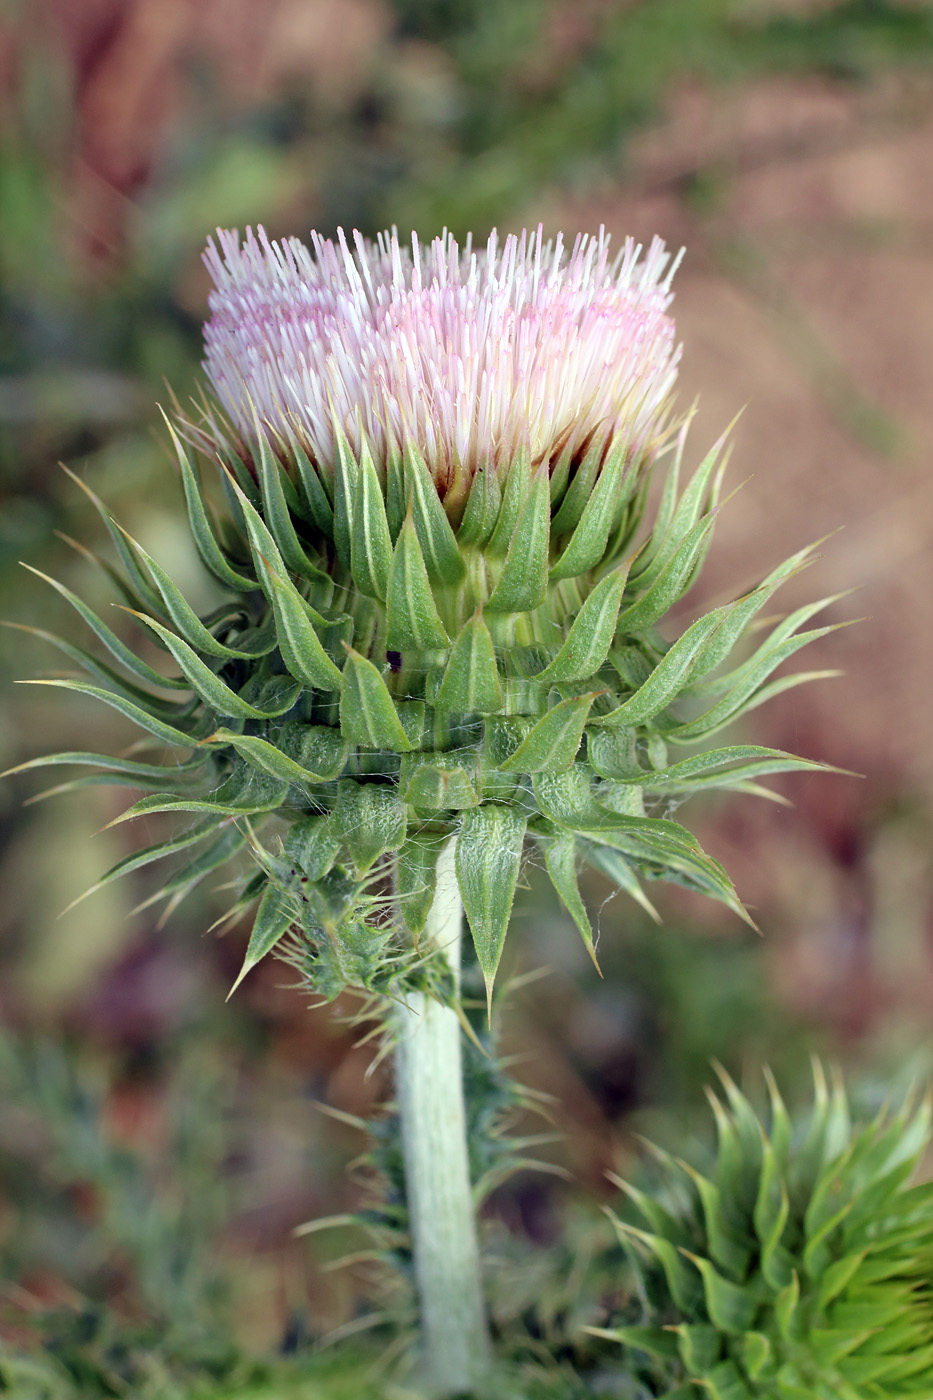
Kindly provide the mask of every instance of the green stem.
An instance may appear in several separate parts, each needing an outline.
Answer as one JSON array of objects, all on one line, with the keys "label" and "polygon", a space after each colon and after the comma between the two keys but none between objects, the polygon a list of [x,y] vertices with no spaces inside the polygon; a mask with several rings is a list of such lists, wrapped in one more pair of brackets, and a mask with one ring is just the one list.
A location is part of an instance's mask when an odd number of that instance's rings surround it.
[{"label": "green stem", "polygon": [[[469,1169],[462,1077],[461,1028],[455,1011],[420,992],[406,997],[399,1012],[396,1072],[408,1209],[420,1310],[423,1357],[428,1382],[439,1395],[452,1395],[479,1387],[489,1368],[490,1348],[482,1296],[477,1235]],[[462,911],[454,864],[455,840],[449,841],[438,862],[436,891],[423,938],[443,952],[457,979],[459,972]]]}]

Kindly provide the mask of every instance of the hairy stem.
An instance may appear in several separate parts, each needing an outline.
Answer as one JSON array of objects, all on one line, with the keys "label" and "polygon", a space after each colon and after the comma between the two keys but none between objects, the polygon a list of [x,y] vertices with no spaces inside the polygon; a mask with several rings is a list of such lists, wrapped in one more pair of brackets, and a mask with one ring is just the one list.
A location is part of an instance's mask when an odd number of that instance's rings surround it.
[{"label": "hairy stem", "polygon": [[[399,1010],[396,1074],[409,1216],[420,1309],[423,1352],[428,1381],[439,1394],[448,1395],[468,1391],[480,1383],[488,1369],[490,1350],[481,1289],[478,1244],[469,1170],[462,1077],[461,1028],[455,1012],[422,993],[409,994]],[[459,972],[462,911],[454,864],[455,840],[450,841],[440,856],[435,895],[423,937],[443,952],[457,977]]]}]

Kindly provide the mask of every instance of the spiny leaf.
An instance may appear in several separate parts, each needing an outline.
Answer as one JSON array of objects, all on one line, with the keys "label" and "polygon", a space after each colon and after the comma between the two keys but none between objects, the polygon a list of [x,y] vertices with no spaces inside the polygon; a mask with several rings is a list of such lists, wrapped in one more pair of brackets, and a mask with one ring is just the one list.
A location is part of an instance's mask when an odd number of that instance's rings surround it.
[{"label": "spiny leaf", "polygon": [[181,470],[188,514],[192,532],[198,552],[206,568],[225,586],[237,592],[252,592],[258,589],[257,582],[233,568],[218,541],[215,530],[212,526],[204,503],[200,487],[186,452],[173,425],[163,413],[164,418],[175,447]]},{"label": "spiny leaf", "polygon": [[147,815],[165,812],[190,812],[200,814],[216,814],[229,817],[254,815],[273,811],[283,806],[288,794],[288,784],[244,764],[233,772],[209,797],[203,799],[191,798],[175,794],[155,794],[142,798],[109,824],[109,828]]},{"label": "spiny leaf", "polygon": [[218,714],[230,717],[260,719],[269,717],[266,713],[243,700],[202,661],[188,644],[154,619],[137,613],[138,618],[161,637],[186,677],[190,685],[206,704]]},{"label": "spiny leaf", "polygon": [[334,523],[333,509],[325,488],[317,471],[310,461],[294,433],[290,431],[289,438],[290,453],[296,464],[298,475],[307,509],[307,516],[310,520],[325,537],[333,537]]},{"label": "spiny leaf", "polygon": [[297,913],[294,898],[271,883],[266,887],[259,905],[242,967],[228,995],[228,1001],[250,970],[269,953],[288,931],[295,919]]},{"label": "spiny leaf", "polygon": [[339,783],[336,802],[331,815],[330,829],[345,847],[358,873],[362,875],[386,852],[398,850],[404,841],[406,829],[406,812],[396,790],[390,785],[361,784],[351,779]]},{"label": "spiny leaf", "polygon": [[387,645],[390,650],[404,652],[444,648],[450,643],[437,610],[413,517],[409,511],[398,537],[392,557],[387,590]]},{"label": "spiny leaf", "polygon": [[586,948],[597,970],[602,976],[596,955],[592,927],[579,888],[576,871],[576,842],[572,836],[566,835],[545,844],[545,861],[551,881],[581,934]]},{"label": "spiny leaf", "polygon": [[151,575],[164,603],[167,614],[185,641],[199,652],[220,658],[248,659],[251,654],[223,644],[213,635],[194,611],[170,577],[143,548],[127,534]]},{"label": "spiny leaf", "polygon": [[724,610],[720,609],[699,619],[676,641],[644,683],[631,698],[605,715],[597,716],[593,722],[602,725],[621,725],[628,728],[643,724],[666,708],[677,696],[689,681],[698,658],[723,621]]},{"label": "spiny leaf", "polygon": [[23,567],[49,584],[70,604],[112,655],[128,673],[148,684],[170,689],[188,688],[186,683],[175,678],[166,678],[135,655],[81,598],[56,580],[25,563]]},{"label": "spiny leaf", "polygon": [[505,556],[513,539],[518,520],[527,499],[532,479],[530,454],[527,448],[522,448],[504,470],[500,468],[500,475],[505,477],[501,503],[493,532],[487,543],[484,553],[492,558]]},{"label": "spiny leaf", "polygon": [[371,454],[364,438],[359,467],[356,501],[354,505],[351,535],[351,569],[354,582],[362,592],[381,601],[385,601],[389,584],[389,573],[392,562],[392,545],[383,495]]},{"label": "spiny leaf", "polygon": [[488,542],[496,526],[502,503],[502,493],[496,468],[492,462],[487,462],[479,467],[474,475],[463,516],[456,535],[458,546],[473,545],[480,548]]},{"label": "spiny leaf", "polygon": [[508,613],[529,611],[543,603],[546,594],[548,571],[548,550],[550,513],[547,471],[539,470],[533,479],[519,515],[500,576],[486,606],[488,610]]},{"label": "spiny leaf", "polygon": [[[237,734],[221,728],[201,742],[206,745],[232,747],[250,764],[282,781],[301,784],[327,782],[333,779],[345,764],[348,751],[347,743],[334,730],[319,728],[320,734],[332,739],[337,752],[326,753],[327,763],[321,766],[323,771],[315,771],[284,752],[280,744],[273,744],[260,737]],[[303,729],[312,726],[295,726]]]},{"label": "spiny leaf", "polygon": [[432,581],[453,586],[461,582],[465,574],[465,568],[454,533],[426,464],[415,446],[409,442],[403,452],[404,479],[408,505],[411,509],[416,530],[428,576]]},{"label": "spiny leaf", "polygon": [[416,937],[422,933],[435,894],[437,862],[447,840],[446,835],[427,832],[415,832],[409,834],[399,850],[396,868],[396,897],[401,914],[408,928]]},{"label": "spiny leaf", "polygon": [[[197,703],[196,698],[189,695],[186,700],[174,701],[156,695],[147,689],[127,680],[114,669],[84,649],[41,629],[0,619],[0,626],[19,631],[45,641],[73,661],[88,674],[131,702],[142,706],[150,712],[167,720],[179,720],[189,715]],[[164,686],[191,692],[186,682],[163,681]]]},{"label": "spiny leaf", "polygon": [[628,571],[626,563],[601,580],[585,600],[558,654],[536,678],[542,682],[566,682],[587,678],[595,674],[605,662],[615,633],[616,621]]},{"label": "spiny leaf", "polygon": [[267,575],[276,626],[277,639],[283,662],[290,673],[306,687],[329,692],[340,690],[343,682],[341,672],[326,652],[319,638],[308,606],[291,582],[268,568]]},{"label": "spiny leaf", "polygon": [[511,808],[487,803],[465,814],[457,837],[456,854],[457,877],[466,915],[487,989],[487,1002],[490,1013],[493,986],[506,934],[519,872],[527,817]]},{"label": "spiny leaf", "polygon": [[701,787],[727,786],[734,782],[774,773],[794,771],[816,771],[841,773],[845,771],[817,762],[796,757],[783,751],[754,745],[737,745],[696,755],[663,769],[622,775],[616,781],[661,790],[673,787]]},{"label": "spiny leaf", "polygon": [[661,916],[644,893],[632,866],[622,854],[611,848],[591,842],[578,840],[576,844],[582,855],[592,867],[599,871],[637,902],[657,925],[661,923]]},{"label": "spiny leaf", "polygon": [[599,692],[592,693],[562,701],[548,710],[536,723],[514,752],[497,766],[503,771],[529,773],[552,772],[570,768],[573,764],[580,746],[584,727],[594,699]]},{"label": "spiny leaf", "polygon": [[338,557],[346,570],[351,569],[352,553],[353,505],[356,495],[359,467],[342,426],[334,415],[333,424],[335,439],[334,488],[334,539]]},{"label": "spiny leaf", "polygon": [[192,748],[198,740],[198,732],[187,733],[165,723],[119,695],[84,682],[66,679],[31,679],[17,682],[23,684],[55,686],[98,699],[117,710],[147,732],[171,745]]},{"label": "spiny leaf", "polygon": [[404,801],[423,812],[461,810],[476,807],[480,801],[481,785],[478,760],[473,751],[467,750],[462,753],[438,754],[408,754],[403,756],[399,778],[399,789]]},{"label": "spiny leaf", "polygon": [[117,553],[130,585],[146,605],[158,613],[161,609],[160,600],[139,565],[132,549],[120,529],[112,519],[105,505],[86,483],[67,467],[64,463],[59,463],[67,476],[73,481],[91,502],[104,524]]},{"label": "spiny leaf", "polygon": [[80,751],[68,751],[47,755],[42,755],[21,763],[1,773],[0,778],[49,766],[70,765],[91,766],[132,779],[138,779],[141,787],[147,781],[173,781],[183,782],[192,775],[198,774],[207,760],[207,754],[196,754],[193,758],[173,764],[152,764],[131,759]]},{"label": "spiny leaf", "polygon": [[501,709],[502,693],[492,638],[483,620],[481,607],[476,612],[462,629],[452,648],[435,701],[436,708],[463,713],[491,713]]},{"label": "spiny leaf", "polygon": [[263,516],[287,569],[296,574],[311,579],[320,579],[326,577],[322,569],[311,560],[298,536],[286,501],[282,477],[283,470],[272,451],[267,434],[256,419],[254,426],[259,458],[258,474],[262,498]]},{"label": "spiny leaf", "polygon": [[[810,630],[758,655],[754,662],[742,668],[734,686],[718,703],[694,720],[677,725],[666,731],[665,736],[668,740],[679,743],[689,743],[715,733],[745,709],[750,708],[748,702],[755,698],[760,704],[765,697],[759,692],[763,683],[776,668],[805,645],[849,624],[841,623]],[[776,684],[782,688],[801,683],[802,679],[798,674]]]},{"label": "spiny leaf", "polygon": [[351,743],[395,753],[408,753],[413,747],[404,730],[383,677],[372,662],[347,645],[347,660],[343,675],[343,687],[340,703],[340,724],[343,735]]},{"label": "spiny leaf", "polygon": [[578,576],[595,567],[603,558],[616,512],[621,502],[628,498],[635,489],[637,474],[633,467],[625,480],[628,444],[625,440],[612,447],[602,467],[599,477],[570,539],[550,571],[551,581]]},{"label": "spiny leaf", "polygon": [[689,531],[677,550],[652,584],[629,608],[623,611],[618,620],[618,632],[628,634],[642,632],[661,618],[685,592],[685,585],[690,576],[699,551],[715,524],[712,516],[702,519]]}]

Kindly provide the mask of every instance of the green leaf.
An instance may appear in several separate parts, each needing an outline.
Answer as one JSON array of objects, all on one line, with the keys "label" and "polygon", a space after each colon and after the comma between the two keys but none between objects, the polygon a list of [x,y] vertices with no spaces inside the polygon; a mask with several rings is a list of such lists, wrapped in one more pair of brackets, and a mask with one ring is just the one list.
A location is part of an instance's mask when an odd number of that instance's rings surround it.
[{"label": "green leaf", "polygon": [[326,737],[326,744],[315,747],[312,736],[308,745],[312,757],[325,759],[319,769],[311,767],[286,753],[280,745],[271,743],[261,737],[237,734],[223,728],[219,729],[202,741],[205,745],[233,747],[246,762],[284,782],[301,784],[327,782],[335,778],[342,769],[347,759],[348,747],[338,732],[324,727],[309,726],[294,722],[292,728],[314,732],[314,736]]},{"label": "green leaf", "polygon": [[408,754],[403,756],[399,778],[399,790],[404,801],[420,811],[463,810],[479,805],[481,788],[477,756],[470,749],[461,754]]},{"label": "green leaf", "polygon": [[604,875],[640,905],[657,925],[662,921],[660,915],[643,891],[631,864],[622,854],[611,848],[591,842],[578,840],[577,846],[587,863]]},{"label": "green leaf", "polygon": [[466,813],[462,821],[456,844],[456,867],[461,896],[487,990],[487,1002],[490,1013],[493,986],[505,939],[520,867],[527,817],[509,807],[487,803]]},{"label": "green leaf", "polygon": [[62,468],[70,479],[74,482],[90,501],[103,522],[116,551],[130,586],[144,603],[155,612],[161,612],[160,600],[139,565],[132,548],[101,499],[73,472],[61,462]]},{"label": "green leaf", "polygon": [[406,812],[393,785],[362,784],[349,779],[339,782],[337,800],[331,815],[330,831],[344,844],[359,875],[363,875],[384,853],[397,851],[404,841],[406,829]]},{"label": "green leaf", "polygon": [[673,464],[666,486],[662,506],[657,515],[650,542],[643,552],[633,573],[642,588],[650,588],[675,554],[687,535],[693,530],[705,505],[708,510],[714,503],[717,492],[716,485],[711,492],[709,486],[727,438],[734,425],[735,419],[711,448],[678,501],[676,494],[686,437],[686,429],[692,416],[691,412],[678,441]]},{"label": "green leaf", "polygon": [[715,522],[713,517],[703,517],[688,533],[669,561],[653,583],[638,600],[622,613],[618,620],[618,629],[621,635],[642,632],[663,616],[684,594],[698,555]]},{"label": "green leaf", "polygon": [[383,677],[372,662],[362,656],[351,647],[346,647],[348,657],[343,674],[343,687],[340,703],[340,724],[343,735],[350,743],[400,754],[410,752],[413,747],[404,730]]},{"label": "green leaf", "polygon": [[[737,682],[718,703],[694,720],[680,724],[667,731],[665,737],[671,742],[690,743],[716,732],[755,703],[759,704],[776,692],[773,688],[768,695],[761,689],[763,683],[780,664],[806,645],[848,624],[842,623],[818,628],[790,638],[779,645],[756,655],[752,662],[739,669]],[[774,684],[782,689],[802,683],[804,678],[798,675],[785,678]],[[807,679],[822,673],[807,673]]]},{"label": "green leaf", "polygon": [[403,457],[404,479],[408,505],[411,509],[424,563],[430,581],[453,586],[461,582],[465,575],[465,568],[454,533],[438,494],[437,488],[421,455],[413,445],[407,444]]},{"label": "green leaf", "polygon": [[401,914],[411,933],[417,937],[423,930],[435,895],[437,862],[449,837],[427,832],[418,832],[407,836],[398,853],[396,876],[396,897]]},{"label": "green leaf", "polygon": [[502,503],[502,493],[495,464],[489,462],[479,468],[474,475],[463,516],[456,535],[458,546],[473,545],[480,548],[488,542],[496,526]]},{"label": "green leaf", "polygon": [[548,550],[550,515],[547,472],[542,469],[536,473],[520,512],[499,579],[486,606],[489,610],[509,613],[531,611],[542,603],[546,595],[548,575]]},{"label": "green leaf", "polygon": [[258,469],[264,520],[274,540],[286,568],[294,573],[310,579],[320,579],[326,576],[321,568],[310,560],[296,532],[283,487],[283,469],[273,453],[267,434],[256,419],[254,423],[255,437],[258,448],[259,465]]},{"label": "green leaf", "polygon": [[536,723],[514,752],[497,766],[503,771],[529,773],[553,772],[568,769],[573,765],[581,743],[583,731],[593,700],[598,692],[588,694],[562,701],[547,711]]},{"label": "green leaf", "polygon": [[285,840],[283,854],[286,861],[294,864],[309,881],[315,882],[324,878],[332,868],[341,850],[340,842],[331,830],[329,816],[315,814],[298,820],[291,827]]},{"label": "green leaf", "polygon": [[243,764],[233,772],[208,798],[200,799],[173,794],[155,794],[143,798],[107,825],[112,827],[142,816],[165,812],[188,812],[200,814],[215,814],[228,817],[256,815],[276,810],[285,804],[289,785]]},{"label": "green leaf", "polygon": [[399,534],[392,557],[387,594],[387,648],[401,653],[444,648],[450,643],[437,610],[413,518],[409,512]]},{"label": "green leaf", "polygon": [[258,590],[258,583],[233,568],[219,543],[205,506],[199,484],[186,452],[172,424],[165,418],[178,456],[191,529],[199,555],[206,568],[226,587],[237,592],[252,592]]},{"label": "green leaf", "polygon": [[69,765],[92,766],[107,772],[117,774],[129,780],[138,780],[138,786],[145,786],[148,781],[169,781],[182,783],[195,774],[199,774],[208,758],[207,754],[196,754],[193,758],[173,764],[152,764],[131,759],[80,751],[68,751],[47,755],[42,755],[21,763],[1,773],[0,779],[19,773],[50,766]]},{"label": "green leaf", "polygon": [[532,480],[530,454],[524,447],[509,464],[497,467],[500,483],[504,480],[502,499],[494,530],[487,543],[484,553],[492,558],[505,556],[511,544],[520,514],[528,496]]},{"label": "green leaf", "polygon": [[354,503],[351,536],[351,570],[354,582],[362,592],[381,601],[386,601],[392,557],[392,546],[382,490],[369,449],[364,440],[359,469],[356,499]]},{"label": "green leaf", "polygon": [[535,679],[544,682],[566,682],[588,678],[596,673],[605,662],[614,637],[617,617],[628,571],[628,564],[618,568],[601,580],[585,600],[558,654]]},{"label": "green leaf", "polygon": [[[156,695],[146,688],[134,684],[86,650],[42,629],[0,620],[0,626],[22,632],[45,641],[70,659],[95,680],[100,681],[132,703],[141,705],[148,711],[167,720],[179,720],[190,714],[197,704],[197,699],[189,694],[185,700],[174,701]],[[186,681],[166,680],[161,683],[167,688],[191,690]]]},{"label": "green leaf", "polygon": [[334,540],[339,560],[347,570],[351,570],[352,552],[353,505],[357,492],[359,468],[343,428],[334,417],[335,449],[334,504]]},{"label": "green leaf", "polygon": [[711,1320],[720,1331],[732,1336],[741,1336],[751,1329],[757,1310],[757,1305],[751,1290],[737,1286],[721,1275],[710,1261],[685,1251],[700,1273],[703,1281],[707,1309]]},{"label": "green leaf", "polygon": [[267,717],[263,712],[242,699],[223,682],[197,655],[189,645],[160,623],[144,614],[134,614],[148,627],[161,637],[193,689],[204,702],[218,714],[229,717],[262,719]]},{"label": "green leaf", "polygon": [[24,684],[54,686],[99,699],[128,718],[139,727],[170,745],[192,748],[200,737],[195,733],[187,733],[163,722],[121,696],[84,682],[66,679],[29,679],[17,683]]},{"label": "green leaf", "polygon": [[700,656],[721,623],[724,610],[720,609],[699,619],[679,637],[642,685],[631,698],[607,714],[594,716],[593,724],[631,727],[643,724],[666,708],[677,696],[689,681]]},{"label": "green leaf", "polygon": [[754,745],[738,745],[702,753],[660,770],[611,775],[621,782],[662,790],[670,788],[728,786],[734,782],[774,773],[793,771],[839,772],[843,771],[817,762],[796,757],[783,751]]},{"label": "green leaf", "polygon": [[478,607],[476,612],[463,628],[453,645],[434,704],[439,709],[463,713],[486,713],[500,711],[502,704],[502,692],[493,642],[482,616],[482,609]]},{"label": "green leaf", "polygon": [[[562,497],[561,504],[551,519],[551,538],[557,540],[571,535],[581,519],[599,473],[601,461],[606,450],[606,438],[597,438],[591,444],[575,467],[574,474]],[[552,502],[554,497],[549,485],[549,492]]]},{"label": "green leaf", "polygon": [[267,574],[276,626],[277,639],[283,662],[292,676],[306,687],[331,692],[340,690],[343,678],[340,671],[324,649],[310,615],[308,606],[291,582],[279,576],[270,569]]},{"label": "green leaf", "polygon": [[228,1000],[237,989],[249,971],[270,952],[285,935],[296,920],[297,912],[294,898],[271,883],[266,888],[261,899],[242,966],[228,996]]},{"label": "green leaf", "polygon": [[[185,682],[175,678],[167,678],[136,656],[97,615],[82,599],[56,580],[25,563],[23,567],[52,586],[74,609],[126,672],[147,684],[169,689],[188,688]],[[61,642],[51,634],[45,633],[45,639],[65,648],[71,644]]]},{"label": "green leaf", "polygon": [[576,871],[576,842],[572,836],[566,835],[545,844],[545,861],[551,881],[577,927],[597,971],[602,975],[596,955],[592,927],[579,888]]},{"label": "green leaf", "polygon": [[596,567],[604,557],[617,508],[633,493],[637,479],[637,472],[632,468],[623,480],[627,463],[628,442],[624,440],[612,446],[604,462],[595,486],[587,501],[581,517],[569,541],[550,570],[551,581],[578,576]]},{"label": "green leaf", "polygon": [[290,448],[293,456],[307,509],[307,517],[326,538],[334,538],[334,512],[320,476],[295,436],[289,433]]},{"label": "green leaf", "polygon": [[133,538],[127,535],[152,576],[164,603],[167,614],[185,641],[199,652],[216,657],[246,659],[250,657],[250,653],[225,645],[215,638],[194,611],[170,577]]}]

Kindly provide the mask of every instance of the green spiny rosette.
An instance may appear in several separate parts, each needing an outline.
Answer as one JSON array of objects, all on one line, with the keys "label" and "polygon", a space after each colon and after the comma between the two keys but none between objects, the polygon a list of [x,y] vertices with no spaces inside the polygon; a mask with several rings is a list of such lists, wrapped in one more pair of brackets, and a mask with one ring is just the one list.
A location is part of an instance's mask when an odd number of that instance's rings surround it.
[{"label": "green spiny rosette", "polygon": [[[91,678],[47,681],[100,699],[134,721],[167,760],[68,753],[32,761],[86,765],[95,771],[78,782],[110,780],[148,790],[121,819],[171,811],[186,819],[174,836],[124,859],[104,881],[181,851],[185,862],[163,886],[175,901],[248,846],[257,862],[237,908],[256,908],[244,973],[274,948],[288,955],[318,994],[332,998],[348,985],[379,993],[434,977],[436,995],[449,996],[442,959],[422,960],[417,947],[433,899],[439,854],[456,835],[456,874],[480,967],[492,990],[527,839],[541,847],[548,874],[592,954],[593,932],[577,884],[578,863],[587,860],[648,908],[643,879],[676,880],[743,911],[727,874],[668,813],[694,792],[719,788],[758,793],[761,775],[819,766],[761,746],[708,747],[710,739],[745,711],[810,675],[773,676],[780,665],[828,628],[807,626],[829,599],[800,609],[748,640],[776,589],[809,561],[806,548],[766,575],[755,588],[670,637],[663,620],[692,586],[711,541],[724,464],[721,441],[688,477],[683,470],[687,426],[670,424],[670,395],[679,354],[668,313],[672,269],[660,243],[610,258],[607,238],[579,239],[570,253],[535,236],[461,251],[449,236],[405,253],[395,239],[273,244],[223,233],[205,257],[216,284],[204,341],[214,400],[171,424],[193,538],[224,602],[202,618],[164,570],[99,507],[120,563],[113,573],[134,622],[163,653],[168,670],[155,669],[69,591],[56,585],[111,655],[106,662],[66,641],[58,644]],[[653,467],[663,458],[664,479],[655,507],[646,510]]]},{"label": "green spiny rosette", "polygon": [[773,1081],[768,1129],[730,1079],[721,1072],[726,1102],[711,1094],[719,1139],[716,1161],[707,1174],[656,1149],[664,1186],[648,1195],[621,1181],[629,1206],[614,1224],[638,1275],[637,1302],[617,1324],[588,1331],[623,1344],[627,1362],[641,1372],[649,1393],[674,1399],[709,1395],[715,1400],[906,1400],[933,1395],[933,1182],[909,1185],[931,1137],[930,1102],[907,1103],[896,1114],[883,1109],[871,1123],[853,1126],[844,1090],[838,1083],[829,1089],[817,1065],[815,1102],[802,1132],[795,1131]]}]

